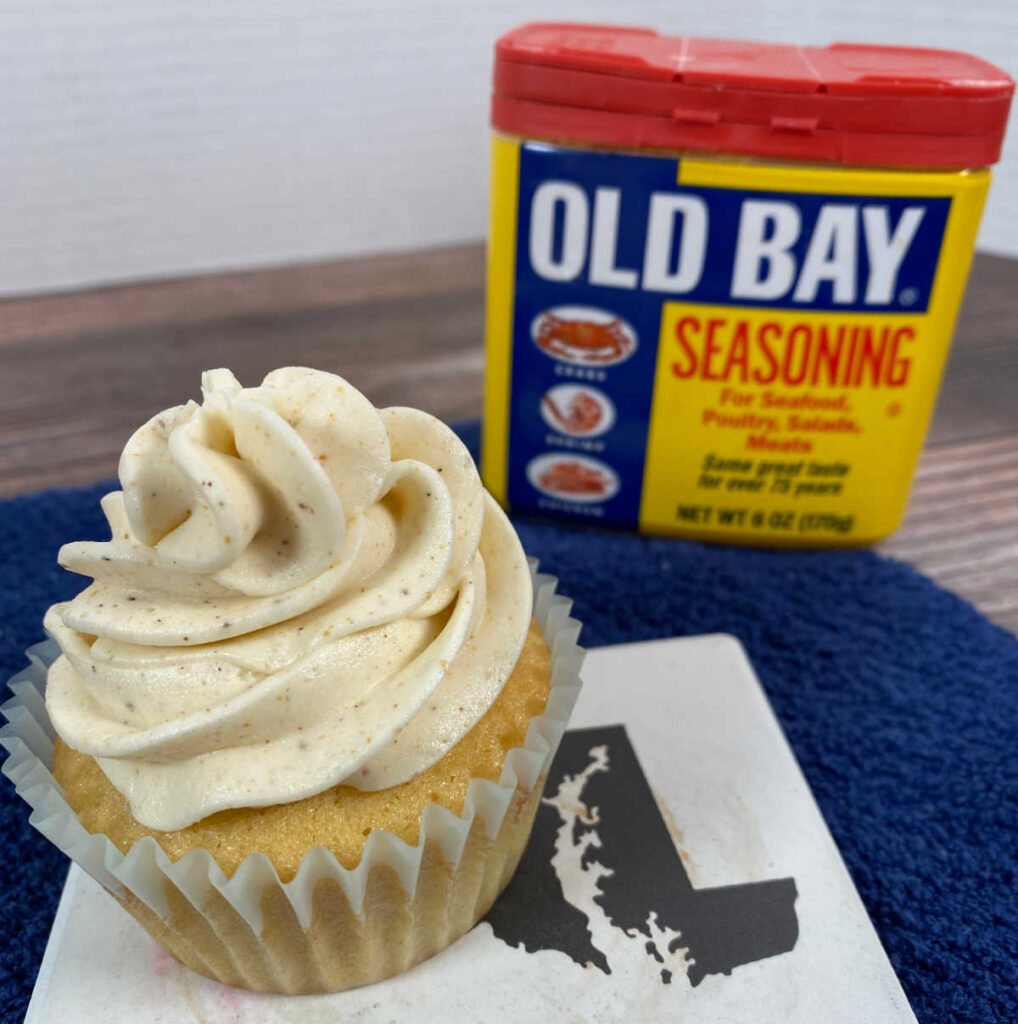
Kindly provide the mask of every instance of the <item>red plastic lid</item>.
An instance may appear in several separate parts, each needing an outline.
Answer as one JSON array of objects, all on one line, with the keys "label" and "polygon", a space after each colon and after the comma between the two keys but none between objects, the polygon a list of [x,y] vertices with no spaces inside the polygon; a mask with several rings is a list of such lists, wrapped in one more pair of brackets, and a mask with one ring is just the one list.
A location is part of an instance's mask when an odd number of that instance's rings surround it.
[{"label": "red plastic lid", "polygon": [[960,169],[990,164],[998,160],[1015,83],[1004,71],[974,56],[955,51],[848,44],[814,47],[664,36],[647,29],[563,23],[530,23],[508,33],[497,42],[492,111],[492,126],[507,133],[553,141],[593,143],[618,148],[678,149],[846,164]]}]

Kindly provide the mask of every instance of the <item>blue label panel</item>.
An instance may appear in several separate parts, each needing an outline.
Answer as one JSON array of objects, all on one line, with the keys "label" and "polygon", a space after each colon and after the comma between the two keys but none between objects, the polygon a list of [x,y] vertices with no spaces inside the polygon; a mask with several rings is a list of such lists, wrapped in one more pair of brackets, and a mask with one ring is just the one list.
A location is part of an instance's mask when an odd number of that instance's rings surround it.
[{"label": "blue label panel", "polygon": [[638,522],[662,304],[674,300],[715,305],[856,312],[924,312],[928,305],[951,201],[941,197],[855,196],[679,186],[676,159],[578,151],[534,143],[521,145],[520,158],[507,495],[513,507],[631,526]]}]

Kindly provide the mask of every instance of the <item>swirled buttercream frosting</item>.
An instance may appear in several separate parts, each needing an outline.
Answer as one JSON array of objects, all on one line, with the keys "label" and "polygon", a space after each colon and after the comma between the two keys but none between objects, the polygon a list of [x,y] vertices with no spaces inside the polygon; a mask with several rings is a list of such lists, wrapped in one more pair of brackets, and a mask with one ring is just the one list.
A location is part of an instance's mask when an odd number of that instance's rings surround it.
[{"label": "swirled buttercream frosting", "polygon": [[203,400],[162,411],[133,434],[118,465],[121,488],[102,500],[112,540],[69,543],[58,554],[61,565],[94,580],[77,598],[50,608],[44,624],[63,652],[49,671],[46,704],[55,729],[70,747],[93,756],[143,825],[164,830],[179,829],[219,810],[291,802],[341,783],[371,791],[402,783],[440,759],[490,708],[520,655],[531,615],[531,581],[525,557],[511,524],[481,484],[470,454],[452,431],[433,416],[410,408],[377,409],[342,377],[309,369],[289,368],[271,372],[257,388],[243,388],[228,370],[208,371],[202,378]]}]

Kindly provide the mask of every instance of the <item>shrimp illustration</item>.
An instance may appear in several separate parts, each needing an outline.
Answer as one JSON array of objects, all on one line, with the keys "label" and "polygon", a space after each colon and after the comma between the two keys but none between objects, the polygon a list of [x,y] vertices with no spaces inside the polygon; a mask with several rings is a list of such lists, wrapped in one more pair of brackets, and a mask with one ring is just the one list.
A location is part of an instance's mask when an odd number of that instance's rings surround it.
[{"label": "shrimp illustration", "polygon": [[551,419],[563,432],[573,435],[587,434],[595,430],[601,423],[604,417],[604,409],[601,402],[588,391],[578,390],[571,396],[565,409],[558,404],[549,392],[542,397],[542,405]]}]

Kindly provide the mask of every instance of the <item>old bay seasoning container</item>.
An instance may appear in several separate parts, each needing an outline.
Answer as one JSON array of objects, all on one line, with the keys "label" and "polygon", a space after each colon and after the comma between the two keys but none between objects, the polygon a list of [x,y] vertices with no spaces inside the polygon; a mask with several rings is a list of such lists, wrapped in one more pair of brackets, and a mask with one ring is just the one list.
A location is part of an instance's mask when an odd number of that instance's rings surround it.
[{"label": "old bay seasoning container", "polygon": [[488,488],[509,507],[709,539],[788,544],[852,544],[877,540],[899,525],[966,280],[992,164],[998,157],[1014,84],[1002,70],[957,52],[839,44],[822,48],[666,37],[643,29],[535,23],[506,34],[497,44],[492,113],[494,131],[487,320],[487,385],[482,470]]}]

